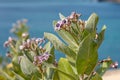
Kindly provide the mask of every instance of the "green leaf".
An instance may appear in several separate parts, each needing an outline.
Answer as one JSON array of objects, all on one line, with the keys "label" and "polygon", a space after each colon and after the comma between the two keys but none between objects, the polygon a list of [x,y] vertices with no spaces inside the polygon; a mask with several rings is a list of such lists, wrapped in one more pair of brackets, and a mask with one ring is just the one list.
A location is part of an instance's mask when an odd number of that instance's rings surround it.
[{"label": "green leaf", "polygon": [[32,62],[33,62],[33,58],[34,59],[32,55],[30,55],[34,53],[31,51],[30,52],[26,51],[25,50],[24,55]]},{"label": "green leaf", "polygon": [[14,72],[13,72],[17,80],[25,80],[23,77],[18,74]]},{"label": "green leaf", "polygon": [[55,71],[53,76],[53,80],[60,80],[59,76],[57,71]]},{"label": "green leaf", "polygon": [[71,49],[59,40],[54,34],[48,33],[44,33],[44,37],[47,39],[53,44],[54,48],[62,52],[70,57],[74,59],[76,58],[76,53]]},{"label": "green leaf", "polygon": [[44,47],[48,53],[49,52],[50,52],[51,47],[51,43],[49,42],[47,42]]},{"label": "green leaf", "polygon": [[50,54],[49,52],[50,56],[49,59],[46,61],[49,63],[54,63],[55,59],[54,49],[55,51],[54,47],[54,45],[50,50]]},{"label": "green leaf", "polygon": [[6,80],[6,78],[4,76],[0,75],[0,80]]},{"label": "green leaf", "polygon": [[97,62],[98,58],[97,50],[96,45],[93,40],[92,37],[92,36],[90,33],[80,44],[78,53],[76,62],[76,66],[78,74],[86,74],[84,73],[89,74],[90,74],[94,68]]},{"label": "green leaf", "polygon": [[45,78],[48,80],[52,79],[50,80],[52,80],[54,73],[54,69],[48,66],[48,68],[46,70]]},{"label": "green leaf", "polygon": [[76,43],[78,43],[73,36],[75,36],[71,34],[67,31],[63,30],[61,30],[57,31],[57,32],[64,41],[71,47],[73,48],[71,49],[75,49],[78,48],[78,44]]},{"label": "green leaf", "polygon": [[18,55],[14,55],[14,57],[12,59],[12,63],[14,66],[13,65],[14,71],[20,71],[19,58],[19,56]]},{"label": "green leaf", "polygon": [[101,76],[96,73],[95,76],[93,76],[91,80],[102,80]]},{"label": "green leaf", "polygon": [[37,75],[33,75],[31,79],[32,80],[41,80]]},{"label": "green leaf", "polygon": [[63,58],[60,58],[59,62],[58,63],[58,71],[57,69],[60,80],[76,80],[76,76],[70,64],[67,59]]},{"label": "green leaf", "polygon": [[98,15],[94,13],[92,14],[91,15],[88,19],[86,23],[85,28],[87,30],[91,33],[91,32],[96,31],[96,27],[98,22]]},{"label": "green leaf", "polygon": [[0,54],[0,65],[3,61],[3,58]]},{"label": "green leaf", "polygon": [[32,80],[38,80],[37,76],[33,75],[31,79]]},{"label": "green leaf", "polygon": [[1,69],[0,70],[0,76],[2,76],[6,79],[4,80],[13,80],[13,78],[4,71]]},{"label": "green leaf", "polygon": [[72,75],[65,73],[65,72],[58,69],[56,69],[58,72],[58,74],[62,74],[58,76],[60,77],[59,80],[79,80],[77,76],[75,77],[72,76]]},{"label": "green leaf", "polygon": [[31,74],[36,72],[37,69],[35,65],[28,60],[27,57],[23,56],[21,56],[20,66],[23,73],[27,75],[31,75]]},{"label": "green leaf", "polygon": [[65,18],[65,16],[60,13],[59,12],[59,16],[61,20],[64,20]]},{"label": "green leaf", "polygon": [[104,39],[104,35],[106,28],[106,26],[104,25],[101,31],[98,35],[98,40],[97,45],[98,43],[98,49]]}]

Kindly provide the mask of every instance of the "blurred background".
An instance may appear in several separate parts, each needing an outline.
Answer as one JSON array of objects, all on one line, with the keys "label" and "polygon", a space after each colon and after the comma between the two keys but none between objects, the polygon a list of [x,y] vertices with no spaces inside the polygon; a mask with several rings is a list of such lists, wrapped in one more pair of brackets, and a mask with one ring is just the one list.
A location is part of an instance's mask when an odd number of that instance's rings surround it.
[{"label": "blurred background", "polygon": [[[58,12],[59,13],[61,13],[65,15],[66,16],[70,15],[70,13],[74,11],[82,14],[82,17],[80,17],[84,20],[87,20],[91,13],[95,12],[96,13],[99,15],[98,32],[99,32],[103,25],[107,25],[107,29],[105,35],[105,39],[99,50],[99,59],[103,59],[109,56],[115,61],[118,61],[120,65],[120,25],[120,3],[119,5],[120,0],[71,0],[67,1],[63,0],[0,0],[0,54],[1,56],[5,56],[6,51],[7,51],[3,46],[4,41],[6,41],[10,35],[11,37],[12,35],[10,32],[11,27],[12,29],[12,24],[16,22],[18,20],[25,19],[23,18],[28,19],[28,25],[30,29],[30,33],[31,37],[43,37],[43,33],[46,32],[48,32],[55,33],[55,32],[52,25],[52,21],[55,20],[59,20]],[[58,58],[63,55],[59,53],[57,54],[57,58]],[[120,66],[119,64],[119,68]]]}]

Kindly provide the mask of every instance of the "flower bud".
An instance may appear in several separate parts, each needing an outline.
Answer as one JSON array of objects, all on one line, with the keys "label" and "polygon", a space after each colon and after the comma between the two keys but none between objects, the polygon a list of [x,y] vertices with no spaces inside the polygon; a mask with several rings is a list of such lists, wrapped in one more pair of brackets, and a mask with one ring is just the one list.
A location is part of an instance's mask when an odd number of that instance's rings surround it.
[{"label": "flower bud", "polygon": [[63,22],[62,21],[58,21],[56,25],[55,26],[55,30],[60,30],[63,25]]},{"label": "flower bud", "polygon": [[23,44],[22,46],[21,44],[19,47],[20,50],[23,50],[24,48]]},{"label": "flower bud", "polygon": [[118,62],[115,62],[111,64],[111,67],[114,68],[118,68]]},{"label": "flower bud", "polygon": [[27,33],[23,33],[22,36],[24,38],[28,37],[29,34]]},{"label": "flower bud", "polygon": [[7,41],[4,42],[4,47],[8,47],[9,46],[9,42]]},{"label": "flower bud", "polygon": [[12,56],[9,51],[6,53],[6,56],[10,58],[12,57]]},{"label": "flower bud", "polygon": [[98,33],[96,33],[95,38],[96,39],[98,39]]},{"label": "flower bud", "polygon": [[9,44],[10,43],[13,41],[12,37],[9,37],[8,40]]}]

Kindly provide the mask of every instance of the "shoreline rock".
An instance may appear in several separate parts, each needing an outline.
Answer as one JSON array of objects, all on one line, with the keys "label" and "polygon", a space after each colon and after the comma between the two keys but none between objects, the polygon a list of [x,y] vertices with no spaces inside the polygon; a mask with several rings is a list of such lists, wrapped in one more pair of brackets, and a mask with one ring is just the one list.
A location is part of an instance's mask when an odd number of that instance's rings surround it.
[{"label": "shoreline rock", "polygon": [[103,80],[120,80],[120,69],[116,69],[114,70],[110,70],[106,71],[106,72],[103,76],[103,78],[102,76]]}]

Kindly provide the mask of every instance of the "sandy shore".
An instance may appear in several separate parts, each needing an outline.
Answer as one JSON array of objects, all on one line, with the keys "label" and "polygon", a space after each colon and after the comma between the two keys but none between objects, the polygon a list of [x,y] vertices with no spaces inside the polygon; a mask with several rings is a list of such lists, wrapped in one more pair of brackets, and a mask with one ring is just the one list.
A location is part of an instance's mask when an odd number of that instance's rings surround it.
[{"label": "sandy shore", "polygon": [[102,80],[120,80],[120,69],[116,69],[112,70],[108,70],[104,75],[102,78],[104,79]]}]

